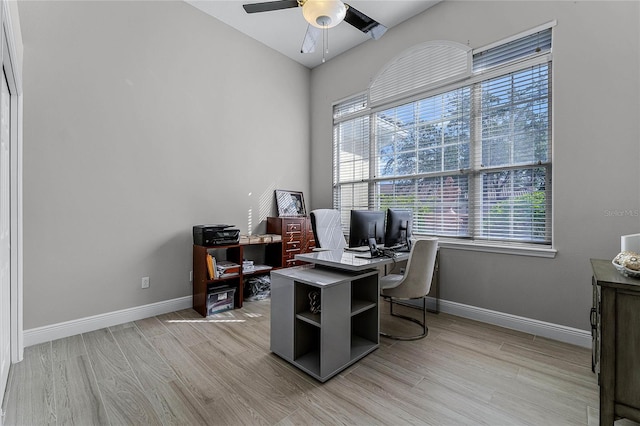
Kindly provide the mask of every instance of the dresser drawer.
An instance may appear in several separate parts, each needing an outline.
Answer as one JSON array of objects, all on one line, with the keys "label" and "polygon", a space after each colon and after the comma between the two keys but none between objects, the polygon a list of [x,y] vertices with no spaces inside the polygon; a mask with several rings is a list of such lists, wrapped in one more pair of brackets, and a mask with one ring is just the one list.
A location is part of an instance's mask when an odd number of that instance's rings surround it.
[{"label": "dresser drawer", "polygon": [[295,240],[293,241],[286,241],[284,244],[284,248],[283,246],[284,253],[287,253],[296,252],[297,255],[301,252],[302,248],[302,244],[300,240]]},{"label": "dresser drawer", "polygon": [[302,239],[302,234],[298,232],[287,232],[289,233],[285,233],[284,238],[285,242],[296,243],[300,244]]},{"label": "dresser drawer", "polygon": [[302,231],[302,222],[298,221],[286,221],[284,229],[285,233],[296,233],[300,234]]},{"label": "dresser drawer", "polygon": [[316,247],[315,242],[315,240],[308,240],[304,250],[305,252],[309,252],[313,251]]},{"label": "dresser drawer", "polygon": [[301,262],[295,259],[295,256],[304,252],[302,248],[302,244],[299,242],[295,242],[291,243],[286,243],[283,248],[284,251],[283,256],[283,266],[288,267],[301,265]]},{"label": "dresser drawer", "polygon": [[287,268],[288,267],[292,267],[302,265],[303,263],[298,260],[291,258],[293,259],[285,259],[284,264],[283,262],[283,267]]}]

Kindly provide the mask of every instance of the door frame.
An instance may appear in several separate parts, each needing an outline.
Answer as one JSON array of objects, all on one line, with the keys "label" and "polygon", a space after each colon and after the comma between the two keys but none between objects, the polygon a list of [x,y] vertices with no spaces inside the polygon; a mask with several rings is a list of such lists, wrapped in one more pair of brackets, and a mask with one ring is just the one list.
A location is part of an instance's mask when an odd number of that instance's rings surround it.
[{"label": "door frame", "polygon": [[20,27],[13,27],[12,16],[8,0],[0,0],[2,9],[2,24],[0,30],[0,44],[2,52],[0,62],[4,68],[10,93],[11,114],[10,119],[11,128],[10,133],[10,202],[11,206],[10,215],[10,241],[11,253],[10,257],[11,267],[10,288],[11,296],[10,300],[11,308],[10,318],[11,326],[10,334],[11,356],[11,364],[23,360],[24,345],[23,336],[23,200],[22,164],[23,110],[22,69],[16,46],[16,40],[22,46],[21,41],[16,39],[14,29]]}]

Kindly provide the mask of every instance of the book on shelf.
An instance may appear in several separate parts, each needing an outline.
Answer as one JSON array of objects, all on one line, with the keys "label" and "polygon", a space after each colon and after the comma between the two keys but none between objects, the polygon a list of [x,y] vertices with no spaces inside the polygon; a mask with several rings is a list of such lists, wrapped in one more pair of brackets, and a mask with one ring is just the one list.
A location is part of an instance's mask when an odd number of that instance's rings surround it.
[{"label": "book on shelf", "polygon": [[210,279],[215,279],[219,277],[218,271],[216,263],[216,259],[211,254],[207,253],[207,267],[209,278]]}]

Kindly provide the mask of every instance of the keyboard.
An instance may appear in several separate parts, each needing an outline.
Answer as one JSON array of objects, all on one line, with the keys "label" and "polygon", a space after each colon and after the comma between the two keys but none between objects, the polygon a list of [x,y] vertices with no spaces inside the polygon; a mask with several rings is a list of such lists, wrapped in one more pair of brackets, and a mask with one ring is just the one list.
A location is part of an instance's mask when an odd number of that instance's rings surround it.
[{"label": "keyboard", "polygon": [[[357,253],[363,253],[370,252],[370,248],[367,246],[361,246],[359,247],[348,247],[344,248],[345,251]],[[378,249],[383,249],[403,251],[409,251],[406,245],[400,244],[398,244],[390,247],[386,247],[383,245],[377,245]]]},{"label": "keyboard", "polygon": [[362,246],[358,247],[345,247],[344,250],[349,252],[362,253],[370,252],[370,248],[367,246]]}]

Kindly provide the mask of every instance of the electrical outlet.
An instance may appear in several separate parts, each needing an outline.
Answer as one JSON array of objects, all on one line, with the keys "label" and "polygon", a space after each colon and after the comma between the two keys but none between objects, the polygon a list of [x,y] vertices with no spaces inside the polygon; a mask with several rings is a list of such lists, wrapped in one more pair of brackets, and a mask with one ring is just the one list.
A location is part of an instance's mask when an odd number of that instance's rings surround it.
[{"label": "electrical outlet", "polygon": [[189,274],[189,282],[191,282],[192,284],[193,280],[193,271],[190,271]]},{"label": "electrical outlet", "polygon": [[144,289],[149,288],[150,284],[150,278],[148,277],[142,277],[141,286]]}]

